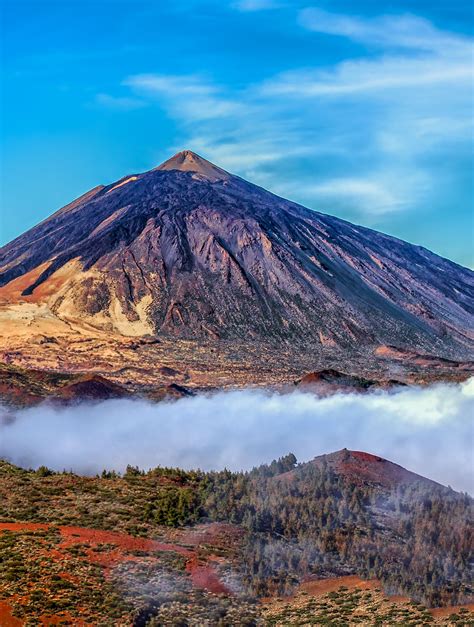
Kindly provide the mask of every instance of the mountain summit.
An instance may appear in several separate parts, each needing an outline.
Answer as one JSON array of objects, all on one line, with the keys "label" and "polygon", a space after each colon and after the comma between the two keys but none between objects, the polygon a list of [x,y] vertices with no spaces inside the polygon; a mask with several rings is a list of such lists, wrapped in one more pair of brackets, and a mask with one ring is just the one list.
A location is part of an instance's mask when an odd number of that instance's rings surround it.
[{"label": "mountain summit", "polygon": [[347,354],[388,346],[454,359],[466,359],[472,356],[474,273],[425,249],[292,203],[225,171],[187,149],[149,172],[127,176],[110,185],[94,188],[0,250],[0,302],[14,315],[21,316],[22,307],[34,305],[49,317],[77,327],[101,329],[124,336],[152,336],[214,341],[220,339],[250,344],[261,342],[313,353],[342,351]]},{"label": "mountain summit", "polygon": [[176,170],[184,172],[193,172],[204,177],[213,182],[230,179],[231,174],[213,164],[190,150],[184,150],[179,152],[156,168],[156,170]]}]

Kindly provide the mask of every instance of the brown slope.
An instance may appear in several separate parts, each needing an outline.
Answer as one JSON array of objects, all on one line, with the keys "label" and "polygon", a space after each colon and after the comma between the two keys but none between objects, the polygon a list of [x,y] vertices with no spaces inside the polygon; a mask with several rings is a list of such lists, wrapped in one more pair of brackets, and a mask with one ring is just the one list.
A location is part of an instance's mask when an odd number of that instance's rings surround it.
[{"label": "brown slope", "polygon": [[11,365],[0,364],[0,402],[15,405],[32,405],[48,399],[66,403],[78,400],[105,400],[113,398],[121,398],[129,396],[130,392],[121,386],[99,375],[78,373],[74,374],[63,372],[52,372],[30,369],[19,368]]},{"label": "brown slope", "polygon": [[473,355],[472,334],[474,273],[419,247],[293,204],[226,172],[187,150],[150,172],[128,176],[115,183],[92,191],[0,250],[0,301],[6,317],[18,319],[26,311],[43,312],[63,324],[133,336],[155,335],[195,340],[217,340],[286,343],[286,350],[321,352],[341,351],[345,356],[386,345],[462,361]]},{"label": "brown slope", "polygon": [[[0,405],[13,408],[35,405],[47,400],[59,404],[72,404],[85,401],[99,401],[124,398],[129,398],[138,391],[133,387],[125,387],[98,374],[90,373],[80,373],[57,372],[34,369],[27,369],[0,363]],[[168,383],[162,380],[157,382],[152,386],[145,386],[140,396],[154,402],[163,400],[178,399],[193,394],[185,387],[176,383]]]},{"label": "brown slope", "polygon": [[373,454],[362,451],[347,450],[346,448],[335,452],[318,456],[308,462],[299,465],[294,469],[275,476],[275,480],[292,481],[302,472],[312,466],[318,468],[322,473],[332,472],[341,477],[349,484],[355,486],[369,485],[383,491],[393,489],[402,484],[407,485],[419,484],[427,488],[434,487],[443,491],[450,489],[432,480],[408,470],[395,463]]},{"label": "brown slope", "polygon": [[375,389],[388,389],[405,385],[404,383],[394,379],[379,379],[375,380],[344,373],[333,369],[326,369],[319,371],[305,374],[296,384],[301,390],[325,395],[339,392],[363,392]]},{"label": "brown slope", "polygon": [[410,471],[398,465],[379,456],[365,452],[342,449],[341,451],[319,456],[309,463],[321,468],[329,468],[355,485],[367,483],[379,485],[388,488],[392,488],[400,484],[422,483],[428,486],[438,486],[444,490],[444,487],[431,480]]}]

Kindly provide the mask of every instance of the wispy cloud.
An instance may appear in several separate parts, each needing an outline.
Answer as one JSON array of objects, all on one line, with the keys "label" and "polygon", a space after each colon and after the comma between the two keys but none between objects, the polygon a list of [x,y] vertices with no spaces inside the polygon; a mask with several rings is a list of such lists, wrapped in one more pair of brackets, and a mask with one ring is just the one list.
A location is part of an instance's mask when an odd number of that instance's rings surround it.
[{"label": "wispy cloud", "polygon": [[146,101],[131,97],[125,96],[114,96],[103,93],[98,93],[95,98],[95,104],[105,108],[122,111],[129,111],[139,109],[149,105]]},{"label": "wispy cloud", "polygon": [[392,187],[380,181],[361,178],[342,178],[330,179],[323,183],[308,187],[305,192],[320,198],[340,203],[351,204],[364,212],[381,213],[397,210],[398,206],[403,202],[395,191],[391,191],[395,186]]},{"label": "wispy cloud", "polygon": [[141,74],[132,76],[124,81],[124,85],[152,94],[159,93],[168,93],[172,96],[199,97],[205,97],[217,93],[217,89],[214,85],[207,84],[199,77],[194,75],[182,76],[151,74]]},{"label": "wispy cloud", "polygon": [[344,61],[330,70],[308,70],[288,72],[265,84],[263,90],[270,95],[302,97],[360,95],[364,97],[373,97],[377,95],[390,96],[389,92],[403,89],[410,90],[417,90],[425,87],[445,85],[450,87],[468,86],[472,78],[472,63],[466,50],[466,54],[460,57],[440,57],[435,59],[431,56],[413,59],[404,57],[385,57],[375,60]]},{"label": "wispy cloud", "polygon": [[471,39],[438,30],[427,20],[412,15],[396,16],[384,16],[368,19],[330,13],[316,8],[306,8],[299,13],[299,22],[310,31],[344,37],[376,47],[376,54],[370,57],[346,60],[333,67],[289,72],[268,83],[266,87],[269,93],[295,95],[306,97],[325,96],[348,96],[359,93],[368,97],[394,90],[414,90],[431,86],[449,85],[453,87],[472,87],[474,46]]},{"label": "wispy cloud", "polygon": [[[368,18],[332,13],[316,8],[307,8],[294,15],[302,27],[314,34],[316,50],[319,34],[343,37],[365,45],[356,58],[347,58],[333,65],[299,67],[256,82],[237,86],[201,75],[138,74],[127,78],[122,85],[131,90],[130,97],[159,105],[175,120],[179,130],[179,140],[170,149],[186,146],[204,154],[224,167],[295,200],[324,211],[338,210],[343,216],[377,226],[384,215],[429,206],[442,195],[444,182],[455,174],[448,165],[440,172],[432,167],[444,145],[466,152],[472,131],[472,40],[437,28],[427,20],[413,15],[390,15]],[[275,2],[249,0],[238,3],[242,11],[275,7]]]},{"label": "wispy cloud", "polygon": [[182,119],[195,121],[239,115],[244,113],[245,108],[243,104],[231,99],[227,99],[221,89],[200,76],[194,75],[185,75],[179,76],[152,74],[133,75],[126,79],[122,85],[130,87],[136,93],[163,101],[170,111]]},{"label": "wispy cloud", "polygon": [[445,49],[455,50],[469,45],[469,40],[456,35],[445,33],[436,28],[427,20],[411,14],[382,16],[374,18],[368,18],[332,13],[313,6],[299,11],[299,21],[304,27],[312,31],[349,38],[353,40],[386,48],[409,48],[415,50],[438,51]]},{"label": "wispy cloud", "polygon": [[[168,114],[176,119],[181,126],[186,136],[182,143],[174,147],[179,148],[183,145],[205,155],[223,167],[249,176],[249,168],[257,168],[262,164],[275,161],[282,157],[282,151],[286,150],[290,153],[295,150],[295,142],[288,141],[288,131],[283,123],[276,129],[272,115],[266,116],[258,97],[252,86],[245,87],[237,91],[211,81],[206,77],[195,75],[172,76],[166,75],[149,74],[129,76],[122,84],[131,88],[135,94],[148,98],[164,107]],[[276,147],[281,139],[280,150]]]}]

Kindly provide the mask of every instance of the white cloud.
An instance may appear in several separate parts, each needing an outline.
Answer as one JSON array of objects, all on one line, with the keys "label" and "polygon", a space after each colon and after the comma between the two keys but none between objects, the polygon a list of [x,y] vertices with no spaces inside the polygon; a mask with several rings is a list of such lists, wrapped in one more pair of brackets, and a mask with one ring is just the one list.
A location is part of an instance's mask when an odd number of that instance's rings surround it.
[{"label": "white cloud", "polygon": [[152,74],[133,75],[126,79],[123,84],[142,96],[146,96],[160,100],[175,115],[187,121],[195,121],[240,115],[244,112],[244,106],[236,100],[228,99],[224,96],[221,89],[197,75],[185,75],[179,76]]},{"label": "white cloud", "polygon": [[346,61],[329,70],[297,71],[285,73],[265,84],[261,90],[269,95],[307,97],[330,96],[340,97],[359,94],[363,97],[380,96],[393,97],[393,90],[398,91],[395,96],[399,98],[401,89],[416,90],[431,86],[441,86],[455,88],[463,85],[468,87],[472,79],[472,62],[467,54],[465,58],[440,58],[434,59],[430,56],[416,59],[400,57],[382,57],[376,60]]},{"label": "white cloud", "polygon": [[387,186],[379,182],[365,179],[349,178],[339,178],[337,179],[330,179],[325,182],[318,185],[311,186],[306,190],[306,194],[310,194],[322,199],[342,200],[366,212],[379,213],[385,213],[391,211],[396,210],[402,201],[397,195],[395,191],[391,191]]},{"label": "white cloud", "polygon": [[209,469],[247,469],[292,451],[301,461],[345,447],[375,453],[423,475],[460,490],[474,491],[471,469],[473,436],[471,417],[474,411],[474,379],[466,383],[455,385],[440,385],[424,388],[402,388],[391,393],[343,394],[321,398],[309,393],[296,392],[284,395],[262,391],[241,390],[182,399],[175,402],[154,404],[138,400],[117,400],[59,408],[46,405],[7,414],[0,422],[0,455],[20,465],[36,467],[43,464],[55,469],[72,469],[79,472],[96,473],[107,467],[123,470],[128,463],[146,468],[162,465]]},{"label": "white cloud", "polygon": [[330,172],[321,180],[300,182],[299,191],[307,199],[332,201],[334,207],[353,210],[370,222],[375,216],[412,209],[428,204],[443,178],[436,178],[424,163],[443,148],[443,143],[465,145],[472,135],[473,46],[471,40],[438,30],[427,21],[413,16],[384,16],[370,20],[329,13],[318,9],[308,9],[300,12],[300,20],[309,30],[343,36],[382,48],[382,53],[364,58],[346,60],[330,67],[288,71],[266,81],[260,86],[261,97],[286,102],[288,110],[297,109],[309,118],[311,109],[332,123],[331,109],[337,106],[338,116],[336,132],[345,138],[347,150],[346,158],[352,167],[350,171],[336,176]]},{"label": "white cloud", "polygon": [[316,32],[349,38],[353,40],[383,47],[406,48],[429,51],[439,51],[443,49],[454,51],[470,45],[467,39],[438,30],[427,20],[414,15],[399,15],[381,16],[374,18],[364,18],[328,12],[319,8],[312,7],[300,10],[299,17],[300,24],[310,30]]},{"label": "white cloud", "polygon": [[171,93],[174,95],[194,97],[209,96],[217,92],[217,87],[204,83],[201,78],[195,75],[184,76],[151,74],[139,74],[126,79],[123,84],[150,93]]},{"label": "white cloud", "polygon": [[[440,30],[428,21],[413,15],[385,16],[370,19],[336,14],[312,8],[299,12],[300,23],[314,34],[317,51],[317,32],[345,37],[364,44],[366,50],[358,56],[329,66],[315,64],[274,75],[257,83],[249,83],[239,87],[214,81],[210,76],[194,75],[139,74],[127,78],[122,85],[131,89],[131,97],[161,106],[177,125],[177,140],[170,150],[188,147],[201,153],[221,166],[298,202],[376,227],[383,226],[382,216],[396,212],[425,210],[436,204],[456,178],[456,165],[448,162],[440,169],[438,157],[447,146],[451,154],[466,154],[472,137],[472,40]],[[255,10],[275,5],[258,0],[239,3],[242,9]]]},{"label": "white cloud", "polygon": [[102,93],[98,93],[95,99],[95,103],[100,106],[111,109],[122,111],[129,111],[139,109],[147,106],[146,102],[137,98],[125,97],[117,97]]},{"label": "white cloud", "polygon": [[382,49],[378,56],[346,60],[330,68],[288,72],[269,82],[265,87],[268,93],[304,97],[330,96],[343,97],[359,93],[366,98],[388,93],[388,97],[396,96],[401,100],[402,90],[414,91],[431,86],[441,86],[455,88],[472,88],[474,47],[471,39],[438,30],[427,20],[411,15],[385,16],[369,19],[331,13],[315,8],[306,8],[299,13],[300,24],[314,32],[340,36],[376,46]]},{"label": "white cloud", "polygon": [[275,125],[275,119],[265,111],[255,92],[251,86],[238,92],[232,91],[213,83],[204,77],[197,75],[170,76],[164,75],[136,75],[127,78],[123,83],[142,97],[148,97],[157,102],[173,117],[177,120],[184,130],[186,137],[170,149],[180,149],[183,145],[204,155],[221,166],[244,176],[249,176],[249,171],[265,164],[277,161],[284,156],[304,152],[303,147],[298,147],[291,132],[285,123]]},{"label": "white cloud", "polygon": [[[214,137],[194,136],[191,140],[191,148],[197,152],[203,154],[216,163],[228,170],[239,173],[257,183],[260,175],[259,166],[276,162],[283,158],[304,154],[304,149],[285,141],[285,132],[275,129],[275,135],[263,133],[256,137],[244,125],[240,127],[241,135],[238,141],[226,142],[216,142]],[[276,146],[276,138],[281,140],[280,146]]]}]

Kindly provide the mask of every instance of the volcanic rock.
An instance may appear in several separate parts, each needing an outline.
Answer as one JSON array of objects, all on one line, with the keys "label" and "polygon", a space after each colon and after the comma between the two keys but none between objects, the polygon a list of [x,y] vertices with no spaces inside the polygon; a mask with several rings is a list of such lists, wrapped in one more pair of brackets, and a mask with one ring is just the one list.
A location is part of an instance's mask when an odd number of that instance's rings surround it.
[{"label": "volcanic rock", "polygon": [[[224,345],[231,356],[233,346],[272,346],[271,355],[325,355],[333,353],[348,359],[353,355],[373,354],[384,347],[460,362],[473,359],[474,273],[426,249],[290,202],[219,168],[191,151],[183,151],[149,172],[129,175],[108,186],[97,186],[0,250],[0,321],[16,327],[35,324],[35,331],[49,338],[70,333],[143,338],[144,343],[179,341]],[[52,356],[54,347],[49,339],[42,349]],[[17,362],[18,345],[7,358]],[[55,361],[68,362],[60,354]]]}]

